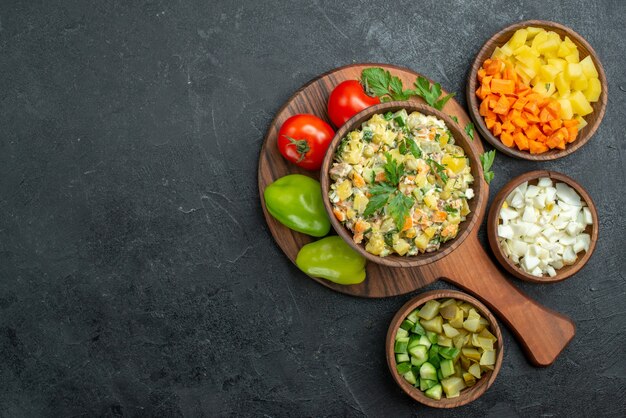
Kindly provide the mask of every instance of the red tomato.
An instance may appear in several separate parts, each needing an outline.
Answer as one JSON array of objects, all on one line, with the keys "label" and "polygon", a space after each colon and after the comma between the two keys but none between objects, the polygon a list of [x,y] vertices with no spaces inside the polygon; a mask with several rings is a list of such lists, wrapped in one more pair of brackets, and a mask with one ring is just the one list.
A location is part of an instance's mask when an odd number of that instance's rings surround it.
[{"label": "red tomato", "polygon": [[380,103],[379,98],[367,95],[359,81],[355,80],[348,80],[337,85],[330,95],[328,103],[328,114],[331,121],[336,127],[340,127],[348,120],[362,110],[376,104]]},{"label": "red tomato", "polygon": [[318,170],[321,166],[327,149],[335,134],[331,126],[321,119],[313,115],[307,114],[299,114],[291,117],[284,122],[279,131],[277,143],[280,152],[286,159],[307,170]]}]

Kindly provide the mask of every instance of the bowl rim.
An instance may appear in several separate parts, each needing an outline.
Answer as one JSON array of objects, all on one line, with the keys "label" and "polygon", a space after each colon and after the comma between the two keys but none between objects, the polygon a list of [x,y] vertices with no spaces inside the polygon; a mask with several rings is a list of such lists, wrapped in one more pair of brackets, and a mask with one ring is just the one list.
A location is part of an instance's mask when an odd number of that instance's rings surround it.
[{"label": "bowl rim", "polygon": [[[367,259],[375,263],[391,267],[413,267],[425,265],[441,259],[460,246],[469,235],[473,229],[480,226],[479,222],[482,212],[485,208],[488,195],[488,186],[483,178],[483,173],[478,151],[471,140],[460,126],[452,120],[450,116],[428,105],[412,100],[392,101],[375,105],[363,110],[354,116],[341,127],[337,131],[327,150],[320,172],[320,180],[324,205],[333,227],[337,234],[342,237],[347,244]],[[329,170],[332,166],[335,151],[343,137],[349,132],[357,128],[375,114],[396,111],[402,109],[406,109],[408,113],[417,111],[426,115],[431,115],[443,120],[455,139],[455,144],[461,146],[470,160],[471,167],[473,167],[474,181],[472,185],[475,195],[468,203],[474,208],[462,224],[464,228],[454,239],[444,244],[437,251],[411,256],[400,256],[395,254],[384,257],[377,256],[366,251],[363,244],[355,244],[350,231],[337,220],[332,211],[332,205],[329,198],[330,180]],[[458,144],[463,141],[464,145]]]},{"label": "bowl rim", "polygon": [[[572,276],[584,267],[591,257],[595,249],[599,231],[599,220],[597,210],[592,198],[583,186],[570,177],[558,172],[547,170],[535,170],[519,175],[511,180],[501,188],[494,198],[489,211],[487,223],[487,233],[490,247],[496,258],[505,269],[516,277],[522,280],[535,283],[553,283],[562,281]],[[537,277],[525,272],[504,254],[500,246],[497,234],[497,228],[500,220],[499,211],[504,201],[513,190],[523,182],[537,180],[542,177],[547,177],[556,182],[562,182],[573,188],[585,202],[592,215],[593,224],[586,227],[585,231],[590,234],[591,238],[589,250],[572,265],[557,270],[557,275],[553,277],[545,276]]]},{"label": "bowl rim", "polygon": [[[470,68],[466,85],[466,98],[468,106],[469,114],[480,134],[493,146],[501,152],[512,157],[534,161],[546,161],[561,158],[571,154],[582,147],[593,137],[605,115],[608,99],[608,83],[604,69],[597,53],[586,39],[569,27],[552,21],[540,20],[526,20],[505,27],[494,34],[485,42],[475,57]],[[582,131],[586,131],[584,136],[580,136],[573,142],[568,145],[565,150],[550,150],[544,153],[534,155],[529,152],[507,147],[496,137],[487,128],[483,118],[478,113],[478,101],[475,95],[477,85],[476,74],[482,63],[500,43],[495,41],[504,35],[529,26],[538,26],[548,30],[553,29],[566,33],[579,48],[582,46],[587,55],[591,56],[598,72],[598,77],[603,88],[598,102],[592,103],[594,110],[591,115],[595,114],[595,118]]]},{"label": "bowl rim", "polygon": [[[451,408],[468,404],[483,395],[494,382],[502,366],[504,350],[504,343],[500,327],[495,317],[484,304],[474,297],[464,292],[448,289],[440,289],[421,293],[404,304],[396,313],[390,323],[386,338],[386,354],[388,368],[397,384],[413,399],[428,406],[438,408]],[[429,300],[453,298],[465,301],[476,307],[480,314],[489,321],[491,331],[497,339],[497,351],[496,362],[492,371],[485,372],[474,386],[463,391],[459,397],[450,399],[443,397],[439,400],[430,399],[422,392],[408,382],[397,372],[394,349],[395,337],[397,330],[402,322],[411,311]]]}]

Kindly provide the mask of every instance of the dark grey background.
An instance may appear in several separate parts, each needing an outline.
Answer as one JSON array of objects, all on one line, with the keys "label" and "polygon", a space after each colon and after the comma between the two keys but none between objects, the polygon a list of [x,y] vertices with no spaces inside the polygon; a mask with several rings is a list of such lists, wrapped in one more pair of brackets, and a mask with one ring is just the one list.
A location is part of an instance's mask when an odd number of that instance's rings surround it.
[{"label": "dark grey background", "polygon": [[[452,1],[374,2],[340,1],[267,2],[255,1],[1,1],[0,6],[0,416],[351,416],[393,417],[412,416],[622,416],[626,413],[625,202],[624,136],[626,84],[624,50],[626,6],[623,1],[526,1],[521,3]],[[504,365],[493,387],[478,401],[452,411],[432,410],[412,401],[396,387],[386,368],[383,345],[388,323],[398,308],[413,295],[379,300],[358,299],[332,292],[299,272],[280,251],[266,229],[258,198],[255,172],[264,133],[276,111],[294,91],[319,73],[353,62],[387,62],[413,68],[463,96],[468,66],[483,42],[493,33],[509,23],[532,18],[554,20],[574,28],[594,46],[604,65],[609,83],[609,103],[605,119],[592,141],[573,155],[559,161],[538,164],[497,156],[492,194],[515,175],[542,167],[566,173],[584,184],[596,201],[602,223],[596,253],[584,270],[564,283],[544,286],[515,282],[535,299],[575,319],[578,334],[553,366],[542,370],[531,366],[506,328]]]}]

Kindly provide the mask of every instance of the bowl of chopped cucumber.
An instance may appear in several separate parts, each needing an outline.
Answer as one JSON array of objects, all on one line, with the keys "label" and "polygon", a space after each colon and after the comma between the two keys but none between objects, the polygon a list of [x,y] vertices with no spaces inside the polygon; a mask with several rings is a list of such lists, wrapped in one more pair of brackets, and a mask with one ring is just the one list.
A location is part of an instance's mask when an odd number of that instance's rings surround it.
[{"label": "bowl of chopped cucumber", "polygon": [[386,350],[388,366],[395,381],[411,398],[423,404],[438,408],[452,408],[470,403],[482,395],[494,382],[501,367],[503,356],[503,341],[500,329],[495,318],[484,305],[475,298],[462,292],[450,290],[436,290],[423,293],[406,303],[397,313],[391,322],[386,339]]}]

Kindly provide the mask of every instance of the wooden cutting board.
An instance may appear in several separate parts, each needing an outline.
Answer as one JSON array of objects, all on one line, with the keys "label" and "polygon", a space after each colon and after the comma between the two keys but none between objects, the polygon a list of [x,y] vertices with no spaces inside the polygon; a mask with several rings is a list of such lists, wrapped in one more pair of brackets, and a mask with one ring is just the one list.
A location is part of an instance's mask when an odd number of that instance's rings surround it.
[{"label": "wooden cutting board", "polygon": [[[321,284],[339,292],[355,296],[375,298],[405,294],[427,285],[441,278],[475,295],[498,314],[499,318],[509,326],[522,345],[532,363],[539,366],[549,366],[574,336],[576,328],[570,319],[538,304],[510,283],[503,271],[496,267],[477,239],[478,229],[485,214],[487,195],[485,192],[482,204],[478,205],[480,213],[476,226],[462,244],[448,255],[428,265],[414,268],[392,268],[368,262],[366,279],[361,285],[341,286],[323,279],[311,278]],[[266,210],[263,194],[265,187],[279,178],[294,173],[303,174],[319,180],[319,173],[303,170],[282,157],[276,144],[278,131],[283,122],[289,117],[299,113],[312,113],[330,123],[326,114],[326,105],[330,93],[336,84],[349,79],[360,79],[362,69],[375,66],[384,68],[400,78],[406,88],[412,86],[419,74],[408,69],[386,64],[354,64],[335,69],[319,76],[302,87],[283,105],[270,125],[261,150],[258,171],[258,182],[262,208],[270,231],[279,246],[289,259],[294,263],[299,249],[315,238],[291,230],[278,222]],[[443,111],[458,118],[459,123],[463,128],[471,120],[459,103],[453,99],[448,101]],[[483,149],[479,136],[475,133],[476,146],[482,153]]]}]

